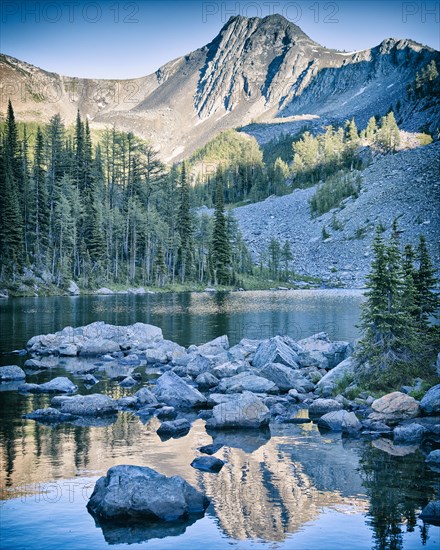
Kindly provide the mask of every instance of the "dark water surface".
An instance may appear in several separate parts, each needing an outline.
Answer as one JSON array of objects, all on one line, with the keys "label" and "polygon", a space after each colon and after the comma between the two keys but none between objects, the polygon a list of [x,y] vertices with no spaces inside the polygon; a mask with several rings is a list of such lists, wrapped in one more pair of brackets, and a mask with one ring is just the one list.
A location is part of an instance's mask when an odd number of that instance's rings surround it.
[{"label": "dark water surface", "polygon": [[[213,442],[201,419],[195,419],[188,436],[162,442],[155,433],[160,421],[122,412],[98,426],[63,424],[51,427],[21,418],[23,414],[50,404],[49,395],[21,395],[14,391],[0,392],[1,528],[0,547],[7,549],[79,549],[143,547],[150,549],[238,549],[331,550],[440,548],[440,528],[422,524],[417,515],[428,501],[439,497],[439,475],[428,469],[418,446],[396,447],[386,438],[371,442],[343,439],[337,434],[321,434],[314,424],[273,425],[265,432],[229,433],[219,436],[226,445],[215,455],[227,462],[219,474],[201,473],[190,466],[199,446]],[[221,294],[165,294],[161,295],[18,299],[0,302],[0,364],[23,364],[25,358],[7,353],[23,347],[31,336],[99,320],[122,325],[142,321],[162,326],[164,336],[185,345],[201,343],[227,333],[232,345],[243,337],[264,338],[282,332],[297,339],[325,329],[333,339],[356,339],[361,293],[348,291],[282,291]],[[85,507],[97,478],[115,464],[137,464],[151,467],[167,475],[180,475],[207,493],[212,502],[203,518],[179,525],[97,526]],[[102,380],[92,389],[85,388],[82,379],[69,370],[68,363],[61,363],[48,372],[28,373],[27,381],[41,383],[59,375],[68,375],[79,387],[79,393],[105,392],[116,398],[137,390],[124,390],[102,372],[94,374]],[[148,383],[143,367],[139,368],[144,383]]]}]

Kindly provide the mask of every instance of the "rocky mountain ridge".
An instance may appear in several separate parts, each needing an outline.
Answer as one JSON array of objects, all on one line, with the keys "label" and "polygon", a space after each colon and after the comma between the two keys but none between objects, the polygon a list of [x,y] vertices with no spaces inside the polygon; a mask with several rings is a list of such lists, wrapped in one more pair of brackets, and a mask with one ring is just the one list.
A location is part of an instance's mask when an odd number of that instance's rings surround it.
[{"label": "rocky mountain ridge", "polygon": [[[407,83],[414,80],[416,73],[432,59],[440,59],[439,52],[410,40],[386,39],[377,47],[358,52],[341,52],[324,48],[303,33],[300,28],[278,14],[263,18],[232,17],[212,42],[202,48],[169,62],[153,74],[141,78],[125,80],[107,80],[74,78],[51,73],[6,55],[0,55],[0,70],[1,86],[0,111],[5,112],[7,100],[11,98],[18,119],[47,122],[51,115],[59,112],[67,123],[73,122],[77,109],[88,118],[92,127],[102,128],[114,125],[120,129],[130,131],[152,141],[165,161],[175,161],[187,157],[221,130],[246,125],[253,121],[264,123],[277,122],[276,131],[281,132],[304,124],[304,118],[312,117],[320,126],[334,119],[340,120],[354,116],[360,126],[373,114],[384,114],[389,107],[405,97]],[[440,113],[432,106],[425,110],[414,105],[408,112],[403,109],[402,128],[414,131],[427,124],[434,132],[440,125]]]}]

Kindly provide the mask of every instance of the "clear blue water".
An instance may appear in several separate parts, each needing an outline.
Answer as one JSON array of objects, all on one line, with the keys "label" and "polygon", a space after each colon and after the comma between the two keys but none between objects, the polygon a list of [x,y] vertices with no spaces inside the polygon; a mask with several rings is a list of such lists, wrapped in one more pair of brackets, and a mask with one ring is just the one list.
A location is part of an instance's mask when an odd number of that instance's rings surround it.
[{"label": "clear blue water", "polygon": [[[417,517],[424,504],[440,495],[439,475],[428,469],[419,447],[395,447],[385,439],[373,442],[342,439],[338,434],[322,435],[313,424],[271,425],[268,432],[223,434],[224,447],[215,455],[227,462],[219,474],[201,473],[190,466],[199,446],[213,442],[201,419],[194,419],[189,435],[162,442],[156,434],[157,419],[143,421],[129,413],[121,413],[103,426],[43,425],[21,418],[24,413],[49,404],[49,396],[23,396],[14,391],[0,392],[1,406],[0,442],[1,474],[1,549],[78,549],[121,548],[178,549],[217,548],[286,550],[436,549],[440,547],[440,528],[423,524]],[[281,332],[299,338],[327,328],[333,339],[355,339],[361,293],[345,291],[300,291],[286,292],[237,293],[221,295],[193,294],[173,295],[19,299],[0,302],[1,344],[1,364],[22,364],[25,358],[7,353],[23,347],[30,336],[101,320],[121,325],[141,321],[161,325],[165,336],[182,344],[200,343],[227,332],[233,344],[242,337],[265,337]],[[139,527],[98,527],[85,508],[95,480],[111,466],[124,463],[149,466],[167,475],[180,475],[207,493],[212,501],[204,517],[188,525],[171,526],[143,525]],[[80,387],[80,393],[100,391],[116,397],[132,393],[104,376],[92,391],[85,388],[82,381],[60,364],[49,372],[28,375],[27,381],[41,382],[66,373]]]}]

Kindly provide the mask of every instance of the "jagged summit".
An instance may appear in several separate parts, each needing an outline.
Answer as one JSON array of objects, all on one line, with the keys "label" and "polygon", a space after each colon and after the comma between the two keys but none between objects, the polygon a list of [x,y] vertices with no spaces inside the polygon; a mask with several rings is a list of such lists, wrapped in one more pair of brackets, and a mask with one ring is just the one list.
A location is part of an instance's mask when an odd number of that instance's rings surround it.
[{"label": "jagged summit", "polygon": [[[115,125],[123,130],[129,130],[153,142],[166,162],[178,160],[187,156],[223,129],[247,126],[251,121],[278,122],[279,131],[294,131],[304,124],[304,118],[322,126],[354,116],[359,125],[364,125],[370,116],[387,112],[390,106],[406,100],[407,84],[434,58],[440,67],[439,53],[412,40],[387,38],[374,48],[353,52],[343,52],[326,48],[311,39],[295,24],[279,14],[261,17],[232,16],[209,44],[166,64],[151,75],[131,80],[99,80],[68,77],[48,72],[8,56],[0,56],[0,78],[9,95],[2,92],[0,110],[5,113],[8,96],[12,100],[17,119],[48,121],[51,115],[59,112],[67,123],[74,121],[77,109],[88,118],[92,126],[100,128]],[[408,117],[403,113],[401,123],[404,129],[417,130],[422,126],[436,128],[440,125],[440,114],[433,109],[425,111],[421,108],[419,113],[408,110]]]}]

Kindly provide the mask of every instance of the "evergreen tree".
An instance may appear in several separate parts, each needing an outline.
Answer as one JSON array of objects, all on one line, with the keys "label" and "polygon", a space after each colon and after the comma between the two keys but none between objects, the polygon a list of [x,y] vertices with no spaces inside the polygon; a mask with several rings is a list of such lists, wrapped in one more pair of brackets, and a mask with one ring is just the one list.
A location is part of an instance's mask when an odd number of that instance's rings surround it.
[{"label": "evergreen tree", "polygon": [[290,271],[289,270],[289,264],[293,259],[293,255],[291,249],[290,244],[288,240],[286,240],[281,250],[281,258],[284,264],[284,276],[286,281],[288,280]]},{"label": "evergreen tree", "polygon": [[189,187],[187,175],[187,166],[183,162],[181,170],[180,197],[180,203],[178,221],[178,227],[180,238],[180,248],[179,253],[181,276],[182,284],[187,278],[190,279],[192,272],[192,242],[193,228],[190,207]]},{"label": "evergreen tree", "polygon": [[419,312],[419,322],[425,329],[428,325],[428,320],[431,315],[434,315],[438,307],[438,300],[437,295],[433,292],[436,282],[435,274],[426,244],[426,238],[421,234],[417,251],[417,255],[418,269],[415,274],[416,302]]},{"label": "evergreen tree", "polygon": [[215,280],[217,284],[226,285],[230,283],[231,271],[231,255],[226,222],[224,211],[223,180],[221,174],[217,174],[215,211],[214,216],[214,223],[212,241],[212,262]]},{"label": "evergreen tree", "polygon": [[49,221],[47,184],[46,179],[46,172],[44,166],[44,138],[40,126],[37,129],[35,145],[33,171],[33,200],[31,204],[31,233],[33,234],[34,250],[34,255],[36,264],[39,268],[43,267],[43,259],[48,243],[48,221]]}]

